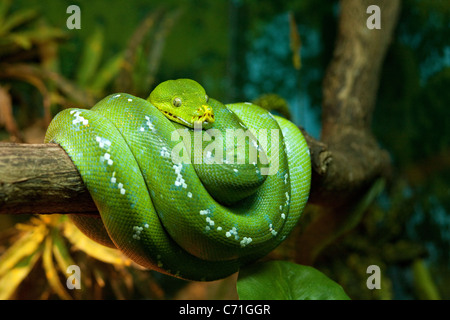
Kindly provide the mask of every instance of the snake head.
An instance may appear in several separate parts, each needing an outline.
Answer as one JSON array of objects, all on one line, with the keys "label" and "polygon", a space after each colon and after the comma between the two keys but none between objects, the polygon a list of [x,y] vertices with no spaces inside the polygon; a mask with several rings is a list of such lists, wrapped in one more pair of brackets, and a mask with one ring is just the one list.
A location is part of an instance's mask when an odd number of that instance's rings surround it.
[{"label": "snake head", "polygon": [[213,109],[208,103],[209,99],[204,89],[200,84],[193,80],[187,79],[180,79],[176,80],[169,80],[161,83],[153,90],[147,100],[157,108],[170,120],[181,124],[188,127],[193,128],[195,124],[200,124],[203,129],[211,127],[215,120]]}]

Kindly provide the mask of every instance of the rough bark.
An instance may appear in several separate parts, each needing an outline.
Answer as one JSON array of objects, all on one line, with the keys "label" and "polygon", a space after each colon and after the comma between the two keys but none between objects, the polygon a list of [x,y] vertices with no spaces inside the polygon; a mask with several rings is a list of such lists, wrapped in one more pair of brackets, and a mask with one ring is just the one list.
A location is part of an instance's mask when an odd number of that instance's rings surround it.
[{"label": "rough bark", "polygon": [[0,147],[0,214],[37,214],[60,213],[81,213],[90,214],[97,213],[96,207],[79,174],[72,161],[61,147],[54,144],[24,144],[2,143]]},{"label": "rough bark", "polygon": [[[304,133],[310,149],[313,170],[310,201],[317,204],[338,207],[350,202],[368,187],[375,179],[388,173],[390,166],[389,154],[380,148],[370,130],[372,114],[378,88],[380,70],[396,24],[400,6],[400,0],[380,0],[376,3],[381,9],[381,30],[370,30],[366,27],[367,9],[372,1],[360,0],[342,0],[336,45],[333,57],[325,76],[323,84],[323,109],[321,142]],[[75,167],[63,149],[56,145],[0,144],[0,214],[35,213],[65,213],[96,214],[96,208]]]},{"label": "rough bark", "polygon": [[311,201],[316,203],[334,206],[338,206],[346,203],[356,196],[374,181],[377,177],[388,174],[390,169],[390,158],[388,153],[380,148],[371,132],[371,121],[379,84],[379,74],[397,22],[400,9],[400,0],[375,1],[381,10],[381,29],[368,29],[365,22],[369,16],[366,11],[373,1],[365,1],[343,0],[341,4],[337,38],[332,60],[327,70],[323,83],[322,127],[321,140],[324,145],[322,150],[318,150],[318,154],[314,155],[313,166],[317,166],[313,172],[313,187],[311,193]]}]

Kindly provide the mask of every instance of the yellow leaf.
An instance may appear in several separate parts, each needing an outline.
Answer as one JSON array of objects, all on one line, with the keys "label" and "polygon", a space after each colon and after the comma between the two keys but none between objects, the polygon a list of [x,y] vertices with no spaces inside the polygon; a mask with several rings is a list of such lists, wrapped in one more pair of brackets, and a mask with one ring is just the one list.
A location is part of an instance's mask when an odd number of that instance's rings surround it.
[{"label": "yellow leaf", "polygon": [[62,238],[57,232],[53,232],[52,234],[53,242],[53,253],[56,261],[60,270],[65,274],[68,267],[68,266],[76,264],[73,260]]},{"label": "yellow leaf", "polygon": [[300,53],[301,45],[301,39],[294,16],[292,12],[289,13],[290,31],[290,45],[292,53],[292,59],[295,69],[300,70],[301,68],[301,58]]},{"label": "yellow leaf", "polygon": [[0,300],[10,299],[12,295],[20,284],[27,276],[34,266],[38,260],[41,254],[41,250],[37,250],[33,253],[25,257],[20,261],[12,268],[8,269],[7,272],[0,276]]},{"label": "yellow leaf", "polygon": [[71,223],[64,223],[64,234],[67,238],[75,247],[84,252],[90,256],[105,263],[109,263],[121,266],[130,266],[132,262],[127,258],[119,251],[115,249],[109,248],[97,243],[86,236],[77,228]]},{"label": "yellow leaf", "polygon": [[52,237],[47,237],[45,243],[43,255],[43,266],[45,271],[46,277],[50,285],[57,295],[62,299],[67,300],[71,300],[72,298],[67,292],[65,288],[60,281],[57,271],[54,265],[52,253],[52,248],[53,244]]},{"label": "yellow leaf", "polygon": [[18,262],[28,256],[32,255],[37,249],[43,240],[45,235],[49,232],[45,225],[35,226],[31,231],[27,232],[21,237],[10,247],[7,250],[0,258],[0,276],[1,276],[10,269],[14,267]]}]

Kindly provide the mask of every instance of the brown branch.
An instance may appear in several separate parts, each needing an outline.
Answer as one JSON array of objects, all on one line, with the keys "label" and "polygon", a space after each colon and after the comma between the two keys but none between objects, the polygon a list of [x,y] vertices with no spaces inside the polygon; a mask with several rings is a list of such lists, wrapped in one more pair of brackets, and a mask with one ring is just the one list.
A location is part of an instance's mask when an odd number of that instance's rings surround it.
[{"label": "brown branch", "polygon": [[[58,213],[65,214],[69,213],[80,214],[98,214],[97,210],[93,201],[83,182],[81,177],[70,158],[60,146],[55,144],[26,144],[0,143],[0,214],[49,214]],[[324,144],[311,138],[308,134],[304,132],[310,147],[314,170],[321,172],[323,164],[327,162],[323,157]]]},{"label": "brown branch", "polygon": [[334,206],[338,206],[352,200],[378,177],[387,175],[390,169],[390,158],[388,153],[380,148],[370,131],[372,114],[376,100],[376,96],[379,84],[379,76],[382,64],[396,25],[400,8],[400,0],[380,0],[375,2],[381,8],[381,29],[369,30],[366,25],[366,21],[369,16],[365,11],[374,1],[362,0],[342,0],[341,5],[337,39],[333,57],[325,76],[323,84],[322,131],[321,140],[324,144],[324,149],[317,154],[318,166],[322,169],[313,171],[313,187],[310,198],[312,202]]},{"label": "brown branch", "polygon": [[0,86],[0,127],[5,127],[6,131],[10,134],[12,139],[16,142],[22,142],[23,139],[13,115],[11,96],[10,95],[7,88],[3,86]]},{"label": "brown branch", "polygon": [[79,174],[71,160],[62,148],[54,144],[24,144],[2,143],[0,147],[0,214],[24,214],[73,213],[79,213],[92,214],[97,212],[95,205],[83,183]]}]

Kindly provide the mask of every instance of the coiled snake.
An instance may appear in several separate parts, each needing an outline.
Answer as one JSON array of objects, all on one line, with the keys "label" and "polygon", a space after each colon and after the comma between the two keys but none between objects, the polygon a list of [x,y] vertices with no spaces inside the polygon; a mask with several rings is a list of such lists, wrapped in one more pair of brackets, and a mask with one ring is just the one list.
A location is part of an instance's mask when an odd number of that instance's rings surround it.
[{"label": "coiled snake", "polygon": [[138,264],[179,278],[194,280],[212,280],[225,277],[237,271],[240,266],[254,261],[270,252],[284,240],[297,223],[309,195],[311,170],[309,150],[300,130],[290,122],[250,103],[223,104],[207,96],[203,87],[193,80],[181,79],[163,82],[154,89],[147,100],[123,93],[113,94],[100,101],[91,110],[72,108],[56,114],[47,131],[45,143],[59,143],[75,164],[100,213],[101,219],[94,216],[71,215],[71,219],[86,235],[105,245],[117,248]]}]

